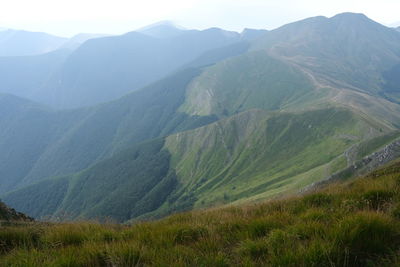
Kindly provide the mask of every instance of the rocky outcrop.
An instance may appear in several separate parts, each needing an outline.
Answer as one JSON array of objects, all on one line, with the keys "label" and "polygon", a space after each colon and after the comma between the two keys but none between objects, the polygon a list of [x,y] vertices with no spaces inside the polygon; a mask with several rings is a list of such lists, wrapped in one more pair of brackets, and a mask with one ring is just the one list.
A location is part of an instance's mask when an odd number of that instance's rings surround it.
[{"label": "rocky outcrop", "polygon": [[373,153],[367,156],[362,159],[357,161],[343,170],[340,171],[320,181],[313,183],[299,191],[303,193],[311,191],[319,187],[335,181],[341,180],[345,180],[351,177],[358,175],[362,175],[374,170],[400,157],[400,139],[398,139],[387,145],[380,150]]},{"label": "rocky outcrop", "polygon": [[18,212],[11,208],[7,206],[2,202],[0,200],[0,224],[1,226],[1,222],[20,221],[25,221],[30,222],[28,221],[33,221],[34,219],[22,213]]}]

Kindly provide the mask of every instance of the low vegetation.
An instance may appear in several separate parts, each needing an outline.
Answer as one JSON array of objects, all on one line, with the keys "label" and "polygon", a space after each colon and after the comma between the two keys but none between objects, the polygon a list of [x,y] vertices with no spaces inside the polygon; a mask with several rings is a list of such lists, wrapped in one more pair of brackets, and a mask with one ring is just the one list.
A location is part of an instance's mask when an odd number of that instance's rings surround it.
[{"label": "low vegetation", "polygon": [[82,222],[57,224],[39,223],[28,223],[8,226],[0,228],[0,265],[5,266],[189,266],[230,266],[234,265],[257,266],[391,266],[400,264],[400,161],[360,178],[349,182],[331,185],[306,195],[249,206],[231,207],[177,214],[159,221],[137,223],[133,226],[114,224],[100,224],[93,222]]}]

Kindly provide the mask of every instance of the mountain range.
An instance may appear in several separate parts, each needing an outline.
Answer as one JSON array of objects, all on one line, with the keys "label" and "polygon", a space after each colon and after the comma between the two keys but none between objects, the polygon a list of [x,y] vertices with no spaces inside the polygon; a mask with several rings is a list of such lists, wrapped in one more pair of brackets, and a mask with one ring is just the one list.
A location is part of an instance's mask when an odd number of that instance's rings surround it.
[{"label": "mountain range", "polygon": [[362,14],[344,13],[331,18],[315,17],[292,23],[271,31],[247,29],[240,34],[215,28],[202,31],[181,29],[163,24],[118,36],[98,38],[87,41],[73,51],[61,50],[35,56],[0,58],[0,69],[7,70],[9,79],[1,79],[0,88],[13,88],[0,96],[0,194],[5,203],[33,217],[55,220],[100,219],[110,218],[122,222],[161,217],[178,211],[255,202],[296,192],[312,184],[335,175],[383,149],[399,138],[400,116],[400,32],[372,21]]},{"label": "mountain range", "polygon": [[[194,61],[204,53],[209,53],[213,50],[233,45],[231,53],[237,53],[244,49],[246,40],[257,37],[262,31],[244,35],[215,28],[202,31],[194,30],[182,30],[168,24],[158,24],[153,27],[129,33],[119,36],[110,36],[92,39],[77,47],[77,43],[86,40],[78,37],[73,38],[57,50],[45,55],[32,56],[22,59],[18,57],[6,57],[0,64],[0,68],[8,69],[9,64],[22,70],[18,72],[13,70],[4,72],[0,77],[0,92],[14,94],[58,109],[83,107],[114,100],[130,92],[141,88],[169,75]],[[30,80],[33,78],[35,82],[21,84],[26,80]],[[217,51],[217,54],[230,52]],[[170,36],[165,33],[175,32]],[[71,52],[71,47],[76,49]]]}]

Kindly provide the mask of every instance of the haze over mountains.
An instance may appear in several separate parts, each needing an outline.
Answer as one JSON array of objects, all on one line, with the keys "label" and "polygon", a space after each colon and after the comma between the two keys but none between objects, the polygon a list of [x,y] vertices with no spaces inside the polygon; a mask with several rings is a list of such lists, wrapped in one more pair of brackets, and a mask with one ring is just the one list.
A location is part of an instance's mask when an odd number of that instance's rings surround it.
[{"label": "haze over mountains", "polygon": [[[46,56],[51,63],[46,62],[36,57],[26,60],[36,62],[29,65],[17,65],[24,71],[18,72],[8,72],[3,74],[3,81],[0,85],[0,91],[15,94],[16,90],[20,91],[23,86],[24,90],[17,95],[57,108],[71,108],[91,105],[113,100],[126,94],[158,80],[189,63],[206,52],[215,49],[238,43],[245,39],[257,37],[257,33],[242,35],[234,32],[230,32],[215,28],[202,31],[194,30],[182,30],[168,23],[162,23],[146,29],[141,29],[142,33],[138,32],[131,32],[121,36],[114,36],[94,39],[86,42],[68,55],[63,60],[57,61],[61,51],[56,51]],[[19,58],[8,58],[0,67],[7,68],[7,65],[23,64]],[[30,79],[24,75],[34,76],[38,83],[31,85],[21,85],[21,80]],[[63,48],[69,47],[66,43]],[[53,66],[54,61],[59,63]]]},{"label": "haze over mountains", "polygon": [[68,39],[50,35],[45,33],[40,33],[17,30],[6,29],[6,30],[0,31],[0,56],[24,56],[31,55],[40,54],[48,52],[53,51],[61,47],[62,45]]},{"label": "haze over mountains", "polygon": [[181,29],[164,23],[123,35],[98,38],[87,41],[74,50],[60,50],[34,56],[0,58],[0,109],[0,194],[7,204],[34,217],[57,219],[113,218],[121,222],[162,216],[178,211],[224,204],[257,201],[296,191],[345,169],[397,139],[400,133],[400,32],[372,21],[362,14],[344,13],[331,18],[315,17],[289,24],[272,31],[246,29],[242,34],[215,28],[202,31]]}]

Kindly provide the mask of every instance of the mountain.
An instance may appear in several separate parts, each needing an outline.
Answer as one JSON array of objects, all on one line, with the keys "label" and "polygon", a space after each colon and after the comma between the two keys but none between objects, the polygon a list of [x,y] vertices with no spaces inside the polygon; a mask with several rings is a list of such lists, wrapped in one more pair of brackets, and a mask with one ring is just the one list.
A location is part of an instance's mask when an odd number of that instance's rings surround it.
[{"label": "mountain", "polygon": [[[160,81],[142,90],[110,103],[77,110],[55,111],[29,101],[8,95],[3,95],[0,99],[0,122],[2,126],[0,130],[1,141],[0,148],[4,152],[1,157],[0,192],[9,191],[21,184],[28,184],[52,176],[67,174],[86,168],[96,161],[110,156],[115,152],[125,148],[129,145],[183,130],[206,124],[215,120],[215,116],[192,116],[176,111],[184,100],[185,88],[193,77],[198,74],[198,70],[192,69],[183,71],[175,75]],[[24,158],[23,165],[20,158]],[[26,135],[27,130],[30,134]]]},{"label": "mountain", "polygon": [[397,75],[400,54],[399,47],[400,37],[394,30],[381,25],[360,14],[343,13],[331,18],[317,17],[290,24],[270,32],[254,43],[253,50],[258,51],[263,50],[272,56],[296,66],[309,76],[320,90],[328,92],[330,100],[356,108],[385,120],[390,117],[396,121],[398,120],[392,117],[398,115],[397,96],[398,88],[394,85]]},{"label": "mountain", "polygon": [[388,28],[373,21],[361,14],[343,13],[330,18],[320,17],[311,18],[284,26],[265,36],[263,40],[255,44],[255,49],[266,49],[270,53],[298,65],[313,76],[315,80],[325,86],[354,90],[369,94],[381,95],[391,101],[397,101],[396,93],[385,88],[385,80],[390,83],[391,77],[383,77],[385,72],[389,72],[395,70],[399,61],[400,53],[399,47],[400,37],[393,29]]},{"label": "mountain", "polygon": [[15,30],[7,29],[9,30],[0,31],[0,56],[23,56],[41,54],[56,50],[62,46],[67,40],[66,38],[59,37],[39,32],[31,32],[19,30]]},{"label": "mountain", "polygon": [[400,31],[400,26],[395,29],[398,31]]},{"label": "mountain", "polygon": [[173,22],[169,21],[162,21],[155,23],[142,28],[136,31],[156,38],[168,38],[175,37],[181,34],[186,30],[181,27],[175,25]]},{"label": "mountain", "polygon": [[[397,154],[391,150],[399,138],[400,106],[396,99],[396,67],[400,62],[400,45],[398,32],[372,21],[363,15],[346,13],[331,18],[319,17],[299,21],[245,40],[241,34],[212,29],[205,31],[188,31],[176,37],[161,39],[139,33],[89,40],[72,54],[66,61],[71,67],[71,77],[79,74],[87,85],[91,65],[99,68],[98,76],[91,81],[105,84],[118,76],[131,65],[121,65],[123,46],[118,46],[109,62],[119,57],[113,64],[98,59],[96,47],[104,41],[103,55],[112,47],[113,42],[140,46],[139,41],[149,45],[164,44],[184,45],[178,56],[187,58],[175,73],[111,102],[84,108],[65,110],[54,110],[26,100],[8,95],[0,97],[0,152],[0,191],[6,203],[34,217],[73,219],[103,219],[109,217],[121,222],[161,217],[178,211],[230,204],[249,203],[299,191],[313,183],[332,177],[361,163],[365,165],[372,161],[378,166]],[[109,76],[99,76],[107,68],[110,72]],[[83,99],[88,96],[82,90],[79,95]],[[112,72],[113,65],[120,71]],[[202,42],[209,44],[207,51]],[[74,89],[71,83],[67,88]]]},{"label": "mountain", "polygon": [[87,40],[100,37],[103,35],[79,34],[65,42],[59,49],[50,52],[37,55],[21,56],[6,56],[0,57],[0,92],[3,93],[10,94],[34,100],[38,98],[38,94],[50,79],[63,65],[65,61],[75,48],[76,50],[81,44]]},{"label": "mountain", "polygon": [[240,40],[240,35],[218,29],[211,29],[202,31],[186,31],[181,35],[172,38],[164,39],[155,38],[141,33],[133,32],[120,36],[113,36],[88,40],[70,55],[39,88],[33,86],[29,95],[19,95],[41,103],[60,108],[69,108],[86,106],[115,99],[158,80],[170,74],[199,57],[207,51],[230,45]]}]

